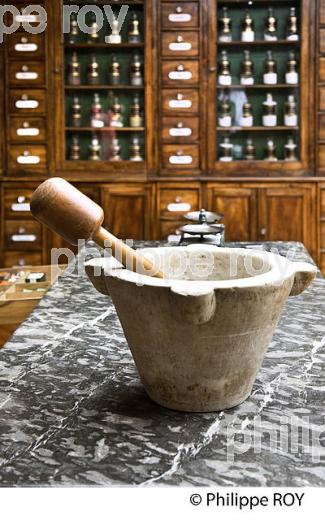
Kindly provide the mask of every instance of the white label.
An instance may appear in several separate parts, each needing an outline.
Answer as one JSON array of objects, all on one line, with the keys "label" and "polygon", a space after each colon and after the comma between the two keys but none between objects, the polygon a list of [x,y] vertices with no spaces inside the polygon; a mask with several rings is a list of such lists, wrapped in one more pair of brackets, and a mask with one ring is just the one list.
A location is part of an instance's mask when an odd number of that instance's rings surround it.
[{"label": "white label", "polygon": [[15,212],[29,212],[30,210],[30,204],[28,203],[15,203],[11,205],[11,210]]},{"label": "white label", "polygon": [[174,127],[176,128],[171,128],[169,131],[169,135],[173,137],[180,137],[182,136],[187,137],[192,135],[192,130],[189,128],[178,128]]},{"label": "white label", "polygon": [[28,23],[39,22],[39,15],[27,14],[29,15],[23,14],[25,15],[20,14],[15,16],[15,21],[22,23],[26,22]]},{"label": "white label", "polygon": [[291,73],[286,73],[285,78],[285,80],[286,84],[297,85],[299,80],[299,77],[297,72],[289,72]]},{"label": "white label", "polygon": [[219,160],[222,162],[229,162],[233,160],[232,157],[221,157]]},{"label": "white label", "polygon": [[167,208],[169,212],[187,212],[191,210],[191,205],[188,203],[172,203],[168,204]]},{"label": "white label", "polygon": [[171,15],[170,13],[168,18],[170,22],[178,23],[178,22],[182,23],[191,21],[192,17],[190,14],[184,13],[172,13]]},{"label": "white label", "polygon": [[277,74],[275,73],[267,73],[263,75],[263,80],[264,84],[273,85],[277,83]]},{"label": "white label", "polygon": [[170,43],[169,45],[169,49],[172,51],[188,51],[192,49],[192,47],[191,43],[188,43],[185,42],[181,43]]},{"label": "white label", "polygon": [[232,84],[232,79],[230,75],[220,75],[218,78],[219,85],[224,85],[228,86]]},{"label": "white label", "polygon": [[192,106],[192,102],[189,100],[170,100],[169,103],[169,107],[172,108],[191,108]]},{"label": "white label", "polygon": [[37,51],[38,47],[38,45],[34,43],[16,43],[14,49],[18,52],[33,52]]},{"label": "white label", "polygon": [[120,35],[112,35],[114,34],[107,36],[107,42],[110,44],[120,44],[122,40]]},{"label": "white label", "polygon": [[231,127],[231,116],[227,116],[223,117],[220,117],[218,121],[220,127]]},{"label": "white label", "polygon": [[18,128],[16,133],[17,133],[18,136],[25,136],[23,137],[30,136],[37,136],[40,134],[40,130],[37,128]]},{"label": "white label", "polygon": [[250,117],[242,117],[240,123],[242,127],[252,127],[253,125],[253,116],[248,116]]},{"label": "white label", "polygon": [[241,77],[240,82],[241,85],[253,85],[254,83],[254,78],[252,77]]},{"label": "white label", "polygon": [[287,38],[288,41],[298,41],[299,39],[299,35],[297,34],[291,34],[293,35],[289,35]]},{"label": "white label", "polygon": [[232,41],[232,36],[230,35],[221,35],[219,38],[219,42],[227,43]]},{"label": "white label", "polygon": [[277,41],[277,39],[278,39],[276,35],[272,36],[274,35],[264,34],[264,40],[267,41]]},{"label": "white label", "polygon": [[17,157],[17,163],[20,164],[39,164],[40,162],[40,157],[38,156],[29,155],[25,156],[26,155],[22,155]]},{"label": "white label", "polygon": [[17,100],[15,104],[16,108],[23,109],[33,109],[38,107],[39,106],[39,102],[35,100]]},{"label": "white label", "polygon": [[275,115],[265,115],[267,116],[263,116],[263,126],[269,127],[273,127],[277,125],[277,116]]},{"label": "white label", "polygon": [[13,235],[11,236],[11,240],[14,242],[35,242],[37,239],[36,235],[30,235],[16,234],[18,235]]},{"label": "white label", "polygon": [[170,164],[179,165],[187,165],[192,164],[193,160],[193,157],[189,155],[173,155],[175,156],[170,156],[169,159]]},{"label": "white label", "polygon": [[295,114],[291,115],[285,115],[284,118],[284,124],[285,126],[292,127],[297,126],[298,122],[298,116]]},{"label": "white label", "polygon": [[17,80],[18,79],[21,80],[25,80],[29,79],[32,80],[36,80],[38,77],[38,73],[34,72],[17,72],[15,76]]},{"label": "white label", "polygon": [[100,120],[93,119],[91,122],[91,127],[96,128],[103,128],[104,126],[104,122]]},{"label": "white label", "polygon": [[255,40],[255,33],[252,31],[243,31],[241,34],[241,40],[244,42],[251,42]]},{"label": "white label", "polygon": [[188,80],[192,78],[192,73],[189,71],[171,71],[169,74],[169,79],[176,80]]}]

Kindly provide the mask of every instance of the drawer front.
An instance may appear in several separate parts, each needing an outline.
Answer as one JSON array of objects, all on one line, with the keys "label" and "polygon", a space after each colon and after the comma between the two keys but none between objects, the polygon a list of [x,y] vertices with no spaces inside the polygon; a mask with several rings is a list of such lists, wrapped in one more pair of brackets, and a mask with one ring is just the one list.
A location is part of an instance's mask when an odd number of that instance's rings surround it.
[{"label": "drawer front", "polygon": [[43,257],[42,253],[38,252],[10,251],[6,251],[4,254],[4,267],[16,267],[16,266],[20,267],[40,265],[43,265]]},{"label": "drawer front", "polygon": [[321,87],[320,89],[319,87],[319,110],[325,110],[325,87]]},{"label": "drawer front", "polygon": [[190,145],[186,144],[184,145],[164,145],[162,151],[162,164],[164,169],[181,170],[179,171],[185,170],[190,171],[199,168],[199,145]]},{"label": "drawer front", "polygon": [[319,115],[319,121],[318,138],[324,140],[325,140],[325,114],[321,114],[323,115]]},{"label": "drawer front", "polygon": [[11,114],[19,115],[22,114],[26,115],[41,114],[45,114],[45,90],[28,89],[28,91],[18,90],[11,90],[10,94],[9,103],[9,110]]},{"label": "drawer front", "polygon": [[319,52],[321,53],[325,53],[325,29],[321,29],[319,32]]},{"label": "drawer front", "polygon": [[319,144],[318,146],[318,150],[317,165],[319,169],[325,169],[325,145],[323,144]]},{"label": "drawer front", "polygon": [[320,200],[320,206],[321,216],[324,217],[325,217],[325,189],[322,189],[320,192],[321,195]]},{"label": "drawer front", "polygon": [[191,142],[199,140],[199,117],[162,117],[162,137],[163,141],[168,142]]},{"label": "drawer front", "polygon": [[47,154],[46,147],[42,145],[11,145],[9,149],[9,172],[46,172],[47,160]]},{"label": "drawer front", "polygon": [[320,231],[320,247],[323,249],[325,249],[325,222],[321,222]]},{"label": "drawer front", "polygon": [[199,26],[199,2],[188,2],[184,3],[182,2],[178,3],[176,2],[162,2],[161,7],[161,11],[162,27],[165,29],[179,28],[186,27],[192,27],[194,28]]},{"label": "drawer front", "polygon": [[180,188],[161,188],[159,192],[159,208],[160,218],[167,218],[175,221],[183,221],[183,215],[191,211],[196,211],[200,209],[200,188],[186,189]]},{"label": "drawer front", "polygon": [[319,0],[319,8],[320,12],[319,16],[319,20],[321,24],[325,24],[325,0]]},{"label": "drawer front", "polygon": [[32,217],[29,206],[32,195],[34,190],[31,188],[26,188],[22,187],[20,188],[16,188],[4,189],[4,208],[5,216],[10,219],[18,218],[19,219]]},{"label": "drawer front", "polygon": [[10,140],[13,142],[23,142],[25,143],[37,141],[44,141],[46,138],[46,126],[44,118],[16,117],[11,117],[10,120],[9,130]]},{"label": "drawer front", "polygon": [[9,220],[5,222],[4,231],[5,246],[7,249],[20,250],[33,250],[42,248],[42,227],[38,222],[32,221],[22,220],[18,222]]},{"label": "drawer front", "polygon": [[26,58],[39,58],[44,56],[45,52],[44,37],[44,33],[38,34],[30,34],[26,32],[25,34],[18,33],[14,33],[7,38],[7,43],[8,53],[9,57],[22,59]]},{"label": "drawer front", "polygon": [[24,61],[23,63],[15,61],[9,62],[9,81],[10,85],[14,87],[21,86],[45,86],[45,65],[41,62]]},{"label": "drawer front", "polygon": [[172,115],[177,113],[178,114],[186,115],[187,114],[198,114],[199,110],[199,94],[198,90],[166,89],[162,89],[162,109],[164,114],[168,114]]},{"label": "drawer front", "polygon": [[199,61],[173,60],[167,61],[162,62],[162,80],[163,84],[167,86],[176,85],[197,85],[199,81]]},{"label": "drawer front", "polygon": [[199,56],[199,33],[195,32],[181,31],[171,31],[169,32],[164,32],[162,35],[162,41],[161,52],[162,56],[166,57],[183,56]]},{"label": "drawer front", "polygon": [[318,62],[319,64],[318,68],[319,70],[319,81],[321,82],[325,82],[325,57],[321,57],[323,58],[319,58]]}]

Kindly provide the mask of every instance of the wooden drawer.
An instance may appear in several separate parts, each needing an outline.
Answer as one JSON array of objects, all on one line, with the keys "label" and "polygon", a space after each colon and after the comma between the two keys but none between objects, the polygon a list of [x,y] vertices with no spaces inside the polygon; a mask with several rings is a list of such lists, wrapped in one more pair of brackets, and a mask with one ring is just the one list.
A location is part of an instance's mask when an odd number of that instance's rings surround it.
[{"label": "wooden drawer", "polygon": [[320,192],[320,206],[321,216],[325,217],[325,189],[322,189]]},{"label": "wooden drawer", "polygon": [[45,104],[46,94],[45,90],[28,89],[27,91],[21,90],[13,90],[13,88],[10,92],[9,103],[9,110],[11,114],[18,115],[22,114],[26,115],[41,114],[45,114]]},{"label": "wooden drawer", "polygon": [[169,60],[162,62],[162,79],[163,85],[169,86],[174,85],[197,85],[199,81],[199,61],[177,60]]},{"label": "wooden drawer", "polygon": [[318,148],[317,165],[319,169],[325,169],[325,144],[320,144],[319,143]]},{"label": "wooden drawer", "polygon": [[31,86],[45,86],[45,64],[42,62],[26,61],[22,62],[12,61],[9,64],[9,85],[15,87],[20,86],[24,87]]},{"label": "wooden drawer", "polygon": [[160,188],[158,198],[158,209],[160,218],[166,218],[173,221],[178,220],[178,221],[182,220],[183,215],[190,211],[196,211],[200,209],[201,201],[200,188],[184,189],[184,187],[179,186],[177,187]]},{"label": "wooden drawer", "polygon": [[162,109],[164,114],[168,114],[172,115],[177,113],[178,114],[186,115],[187,114],[198,114],[199,110],[199,91],[193,89],[185,90],[179,89],[175,90],[169,89],[162,89]]},{"label": "wooden drawer", "polygon": [[321,29],[319,32],[319,52],[321,53],[325,53],[325,29]]},{"label": "wooden drawer", "polygon": [[322,253],[321,255],[321,259],[320,268],[324,276],[325,274],[325,253]]},{"label": "wooden drawer", "polygon": [[172,2],[162,2],[161,7],[161,11],[162,27],[165,29],[179,28],[186,27],[192,27],[194,28],[199,26],[199,2],[183,2],[177,3],[177,0]]},{"label": "wooden drawer", "polygon": [[165,32],[162,34],[161,55],[166,57],[183,56],[199,56],[199,32],[177,31],[178,32],[172,31],[169,32]]},{"label": "wooden drawer", "polygon": [[325,24],[325,0],[319,0],[319,20],[320,24]]},{"label": "wooden drawer", "polygon": [[319,90],[319,110],[323,111],[324,109],[325,111],[325,87],[320,87]]},{"label": "wooden drawer", "polygon": [[325,57],[320,57],[318,61],[319,79],[320,82],[325,82]]},{"label": "wooden drawer", "polygon": [[19,218],[19,219],[32,217],[29,206],[30,201],[34,190],[31,188],[26,188],[23,186],[20,188],[4,188],[4,211],[5,217],[12,219]]},{"label": "wooden drawer", "polygon": [[318,134],[318,138],[322,140],[325,140],[325,114],[321,114],[320,116],[319,114],[319,123]]},{"label": "wooden drawer", "polygon": [[25,34],[19,33],[14,33],[7,37],[7,43],[8,53],[9,57],[23,59],[27,57],[30,58],[39,58],[43,57],[45,53],[45,49],[44,40],[45,40],[44,33],[38,34],[30,34],[26,32]]},{"label": "wooden drawer", "polygon": [[11,142],[23,142],[25,143],[37,141],[46,141],[46,123],[44,118],[18,117],[11,117],[9,127],[9,134]]},{"label": "wooden drawer", "polygon": [[4,267],[14,267],[18,266],[21,267],[39,265],[43,265],[43,257],[42,253],[38,252],[10,251],[6,251],[4,254]]},{"label": "wooden drawer", "polygon": [[32,172],[45,173],[47,164],[47,151],[46,146],[42,145],[11,145],[9,148],[9,160],[8,164],[9,168],[9,172]]},{"label": "wooden drawer", "polygon": [[42,248],[42,225],[35,221],[21,220],[19,222],[14,220],[6,220],[4,227],[4,235],[5,247],[6,249],[21,250],[37,250]]},{"label": "wooden drawer", "polygon": [[198,169],[200,165],[199,156],[199,145],[194,145],[185,144],[183,145],[164,145],[162,148],[162,164],[163,168],[167,169],[178,170],[182,171],[183,170],[191,171],[193,169]]},{"label": "wooden drawer", "polygon": [[185,220],[161,221],[160,220],[159,233],[159,239],[162,240],[167,240],[170,235],[176,235],[177,233],[176,234],[177,229],[184,225],[189,223],[190,222]]},{"label": "wooden drawer", "polygon": [[325,249],[325,221],[322,221],[320,225],[320,245],[321,249]]},{"label": "wooden drawer", "polygon": [[199,140],[199,117],[162,117],[162,137],[163,141],[168,142],[191,142]]}]

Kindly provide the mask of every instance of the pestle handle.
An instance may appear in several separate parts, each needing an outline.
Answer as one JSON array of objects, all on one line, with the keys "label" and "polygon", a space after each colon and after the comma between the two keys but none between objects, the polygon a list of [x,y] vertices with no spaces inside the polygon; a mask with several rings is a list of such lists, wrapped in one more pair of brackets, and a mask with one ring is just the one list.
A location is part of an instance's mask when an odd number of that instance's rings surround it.
[{"label": "pestle handle", "polygon": [[100,246],[110,248],[114,257],[128,269],[141,274],[145,274],[159,278],[164,278],[163,273],[149,260],[134,250],[102,227],[104,216],[103,209],[67,181],[61,178],[51,178],[42,183],[34,192],[31,201],[31,211],[35,218],[60,235],[71,244],[78,245],[78,240],[87,240],[92,239]]}]

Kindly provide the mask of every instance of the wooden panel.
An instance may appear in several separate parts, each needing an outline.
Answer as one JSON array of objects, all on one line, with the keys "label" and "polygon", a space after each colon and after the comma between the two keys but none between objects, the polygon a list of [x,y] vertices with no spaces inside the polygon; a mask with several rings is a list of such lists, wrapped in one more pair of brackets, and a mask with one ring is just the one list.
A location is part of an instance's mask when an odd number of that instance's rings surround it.
[{"label": "wooden panel", "polygon": [[[29,172],[34,173],[45,173],[47,169],[47,151],[45,146],[41,145],[11,145],[9,148],[9,154],[8,167],[9,173],[24,173]],[[29,161],[33,161],[33,163],[26,163],[21,161]]]},{"label": "wooden panel", "polygon": [[11,89],[10,93],[9,102],[9,110],[11,114],[19,115],[24,114],[22,115],[44,114],[46,105],[45,102],[45,90],[30,89],[26,90],[20,89],[22,90],[16,89],[18,90]]},{"label": "wooden panel", "polygon": [[314,243],[315,238],[313,229],[316,216],[313,212],[313,198],[311,188],[297,185],[290,187],[266,188],[260,191],[259,200],[259,239],[274,241],[280,240],[289,241],[300,241],[312,252],[315,244]]},{"label": "wooden panel", "polygon": [[199,168],[200,164],[199,157],[199,145],[190,145],[186,144],[182,145],[172,145],[164,145],[162,148],[162,164],[163,168],[167,169],[180,170],[178,171],[187,170],[192,170]]},{"label": "wooden panel", "polygon": [[46,138],[46,122],[45,118],[19,117],[11,117],[9,120],[9,135],[12,142],[22,143],[22,142],[26,143],[38,141],[44,141]]},{"label": "wooden panel", "polygon": [[189,223],[185,219],[181,220],[175,221],[177,220],[169,221],[160,221],[159,232],[159,239],[162,240],[167,240],[170,235],[175,235],[177,230],[182,226]]},{"label": "wooden panel", "polygon": [[195,60],[196,61],[180,60],[170,60],[162,62],[162,81],[164,86],[183,85],[190,86],[198,84],[199,80],[199,62]]},{"label": "wooden panel", "polygon": [[320,247],[325,250],[325,221],[322,221],[320,224]]},{"label": "wooden panel", "polygon": [[320,207],[321,215],[325,217],[325,189],[321,189],[320,194]]},{"label": "wooden panel", "polygon": [[172,2],[162,2],[161,7],[162,28],[167,29],[179,29],[183,27],[198,27],[199,23],[199,7],[198,2],[182,2],[178,3],[174,1]]},{"label": "wooden panel", "polygon": [[319,169],[325,169],[325,146],[324,144],[320,144],[318,145],[317,164]]},{"label": "wooden panel", "polygon": [[325,87],[321,87],[320,89],[319,87],[319,110],[321,110],[325,111]]},{"label": "wooden panel", "polygon": [[247,241],[256,240],[257,198],[257,190],[253,188],[249,188],[237,186],[233,186],[229,187],[224,185],[208,185],[208,210],[225,214],[223,222],[225,223],[225,237],[227,241]]},{"label": "wooden panel", "polygon": [[321,53],[325,53],[325,29],[321,29],[319,32],[319,52]]},{"label": "wooden panel", "polygon": [[43,257],[41,252],[19,251],[6,251],[4,254],[4,267],[11,267],[22,266],[20,267],[29,266],[42,265],[43,261]]},{"label": "wooden panel", "polygon": [[201,202],[201,193],[199,185],[192,187],[183,186],[179,184],[175,186],[171,185],[164,186],[160,186],[158,194],[158,202],[157,204],[159,217],[175,220],[182,220],[183,215],[188,212],[200,210]]},{"label": "wooden panel", "polygon": [[4,240],[6,249],[21,250],[35,250],[42,248],[42,230],[41,226],[38,222],[25,220],[16,221],[12,220],[6,220],[4,227]]},{"label": "wooden panel", "polygon": [[318,61],[319,79],[320,82],[325,82],[325,57],[320,57]]},{"label": "wooden panel", "polygon": [[178,88],[176,89],[162,89],[162,110],[164,114],[168,114],[172,115],[176,113],[185,114],[183,115],[197,113],[199,112],[199,91],[195,90]]},{"label": "wooden panel", "polygon": [[322,140],[325,140],[325,114],[321,114],[323,115],[319,115],[319,123],[318,134],[318,138]]},{"label": "wooden panel", "polygon": [[[199,117],[162,117],[162,138],[164,142],[191,142],[199,140]],[[188,135],[183,136],[179,136],[180,131]]]},{"label": "wooden panel", "polygon": [[23,34],[19,33],[14,33],[7,37],[7,45],[9,58],[10,57],[22,59],[26,58],[38,58],[44,56],[44,40],[45,38],[44,33],[38,34],[31,34],[27,33]]},{"label": "wooden panel", "polygon": [[181,56],[179,57],[188,56],[199,56],[199,32],[177,31],[163,32],[162,34],[161,53],[163,57],[168,57]]},{"label": "wooden panel", "polygon": [[9,64],[9,82],[10,86],[15,87],[23,87],[44,86],[45,82],[45,66],[42,62],[22,61],[11,61]]},{"label": "wooden panel", "polygon": [[324,276],[325,274],[325,253],[322,253],[321,256],[320,264],[320,268]]}]

